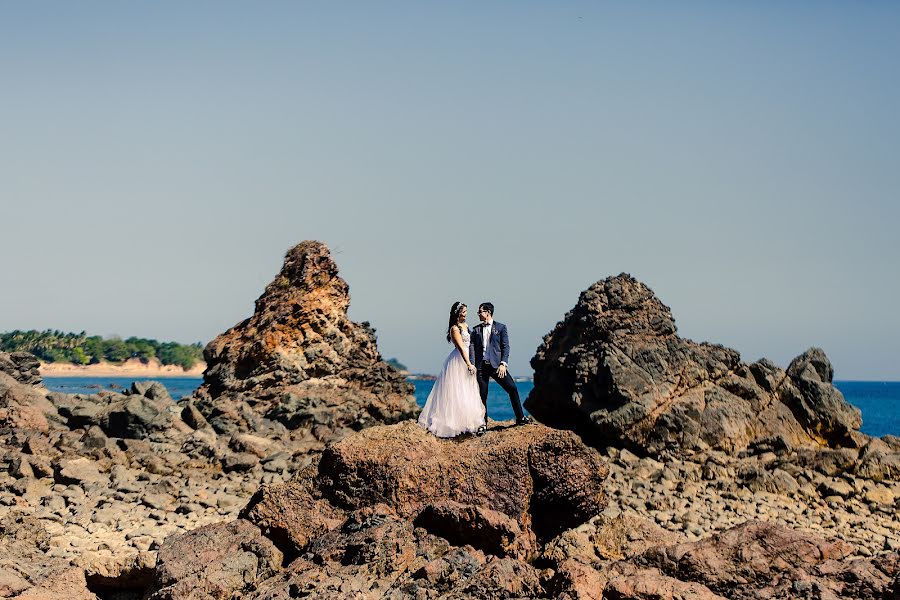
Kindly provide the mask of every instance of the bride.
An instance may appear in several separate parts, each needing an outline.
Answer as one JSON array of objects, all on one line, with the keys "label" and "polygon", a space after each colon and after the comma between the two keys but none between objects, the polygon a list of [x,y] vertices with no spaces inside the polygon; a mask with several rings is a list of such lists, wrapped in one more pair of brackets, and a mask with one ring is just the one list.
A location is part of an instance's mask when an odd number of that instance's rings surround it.
[{"label": "bride", "polygon": [[476,371],[469,358],[470,333],[465,322],[467,311],[466,305],[456,301],[451,308],[447,336],[447,341],[454,343],[454,348],[445,361],[442,369],[436,380],[417,422],[438,437],[449,438],[465,433],[476,432],[485,425],[485,408],[481,400],[475,375]]}]

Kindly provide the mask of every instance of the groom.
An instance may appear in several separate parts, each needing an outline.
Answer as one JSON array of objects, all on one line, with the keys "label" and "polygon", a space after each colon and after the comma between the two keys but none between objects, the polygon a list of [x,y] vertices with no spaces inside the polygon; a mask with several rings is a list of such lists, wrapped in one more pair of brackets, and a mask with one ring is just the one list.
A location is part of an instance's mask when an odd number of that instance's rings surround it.
[{"label": "groom", "polygon": [[[480,323],[474,327],[471,342],[469,347],[470,361],[476,366],[476,376],[482,401],[486,408],[489,381],[492,377],[508,393],[512,407],[516,417],[516,425],[524,425],[532,422],[531,418],[524,415],[515,382],[506,369],[510,351],[508,334],[506,326],[493,320],[494,306],[489,301],[479,305],[478,314]],[[476,433],[481,436],[485,433],[485,427],[481,426]]]}]

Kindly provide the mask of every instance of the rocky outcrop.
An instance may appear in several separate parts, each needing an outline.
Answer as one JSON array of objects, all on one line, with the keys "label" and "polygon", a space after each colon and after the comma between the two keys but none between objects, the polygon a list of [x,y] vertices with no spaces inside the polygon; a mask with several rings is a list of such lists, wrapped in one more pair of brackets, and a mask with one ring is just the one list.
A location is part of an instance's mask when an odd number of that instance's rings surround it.
[{"label": "rocky outcrop", "polygon": [[[529,563],[554,536],[599,514],[606,502],[601,486],[608,470],[596,452],[584,446],[573,434],[539,426],[496,429],[483,437],[446,441],[430,435],[411,421],[395,425],[369,428],[329,446],[319,460],[286,484],[262,487],[242,512],[242,520],[273,542],[290,566],[257,586],[255,592],[243,589],[246,598],[285,598],[297,596],[378,598],[440,595],[488,597],[542,596],[541,574]],[[209,593],[207,583],[188,584],[189,575],[173,582],[170,574],[189,570],[170,563],[158,573],[160,589],[181,589],[181,595],[157,597],[187,598]],[[168,539],[160,553],[178,562],[177,552],[168,553],[167,546],[185,543],[185,536]],[[210,566],[217,573],[224,567]]]},{"label": "rocky outcrop", "polygon": [[338,275],[338,269],[327,247],[319,242],[305,241],[288,251],[281,271],[256,301],[254,314],[211,341],[203,352],[207,365],[203,385],[196,394],[196,406],[219,433],[230,433],[236,429],[281,428],[311,432],[317,440],[332,440],[368,426],[399,421],[418,413],[413,387],[402,375],[382,359],[377,349],[374,331],[367,323],[354,323],[346,316],[350,301],[348,284]]},{"label": "rocky outcrop", "polygon": [[224,599],[237,597],[246,592],[254,590],[261,582],[275,574],[281,567],[283,558],[279,550],[252,525],[242,519],[234,522],[205,526],[165,543],[160,551],[156,571],[158,590],[151,596],[151,600],[164,600],[180,598],[209,598]]},{"label": "rocky outcrop", "polygon": [[41,385],[42,379],[39,370],[40,364],[39,360],[32,354],[25,352],[16,352],[10,353],[4,352],[0,352],[0,373],[5,373],[20,383],[32,386]]},{"label": "rocky outcrop", "polygon": [[785,371],[765,359],[750,364],[741,362],[737,351],[716,344],[698,343],[679,337],[671,311],[642,283],[624,274],[598,282],[582,293],[575,307],[546,335],[531,363],[535,370],[534,387],[524,406],[541,421],[556,427],[576,429],[595,444],[626,447],[640,454],[657,455],[665,451],[688,453],[710,449],[737,452],[752,447],[775,449],[808,445],[859,447],[867,438],[858,432],[861,422],[860,411],[848,404],[832,383],[833,369],[824,353],[814,347],[795,359]]}]

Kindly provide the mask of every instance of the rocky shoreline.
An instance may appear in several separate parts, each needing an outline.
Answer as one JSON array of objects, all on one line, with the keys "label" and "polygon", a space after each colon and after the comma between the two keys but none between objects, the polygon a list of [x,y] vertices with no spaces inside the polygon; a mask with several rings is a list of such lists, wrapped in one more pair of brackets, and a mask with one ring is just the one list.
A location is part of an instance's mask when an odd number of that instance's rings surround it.
[{"label": "rocky shoreline", "polygon": [[159,382],[134,383],[126,392],[71,395],[46,391],[33,355],[0,353],[0,597],[150,600],[253,598],[559,598],[635,600],[690,598],[815,598],[892,599],[900,596],[900,438],[859,433],[859,413],[833,388],[831,363],[820,349],[809,349],[783,370],[767,361],[745,364],[733,349],[679,338],[671,313],[646,286],[624,274],[595,283],[547,336],[533,359],[535,387],[526,404],[544,424],[521,427],[492,422],[487,436],[439,440],[418,427],[411,384],[381,358],[371,326],[348,320],[349,290],[324,244],[306,241],[287,252],[283,268],[256,302],[255,313],[207,345],[204,384],[192,397],[174,401]]}]

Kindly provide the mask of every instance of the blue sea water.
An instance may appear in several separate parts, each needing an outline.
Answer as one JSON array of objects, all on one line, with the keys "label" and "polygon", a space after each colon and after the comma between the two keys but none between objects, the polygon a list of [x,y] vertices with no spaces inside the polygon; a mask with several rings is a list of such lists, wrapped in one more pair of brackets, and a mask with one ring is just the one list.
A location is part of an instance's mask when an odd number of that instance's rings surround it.
[{"label": "blue sea water", "polygon": [[[900,382],[835,381],[834,385],[844,394],[846,400],[861,410],[863,419],[862,432],[877,437],[889,434],[900,436]],[[79,393],[97,393],[100,389],[115,390],[130,387],[132,381],[146,381],[154,378],[128,378],[116,377],[94,378],[72,377],[48,377],[43,380],[48,389],[72,394]],[[488,404],[488,416],[495,420],[510,420],[514,418],[508,397],[498,385],[492,382],[489,387]],[[202,378],[162,378],[157,380],[163,383],[175,399],[190,395],[202,382]],[[412,382],[415,386],[415,393],[418,404],[423,407],[434,381],[417,380]],[[516,383],[523,403],[533,387],[533,383],[528,380]]]},{"label": "blue sea water", "polygon": [[101,390],[121,392],[130,388],[133,381],[159,381],[166,387],[172,397],[177,400],[185,396],[190,396],[202,383],[202,378],[192,377],[154,378],[131,377],[43,377],[45,387],[50,390],[71,394],[96,394]]}]

